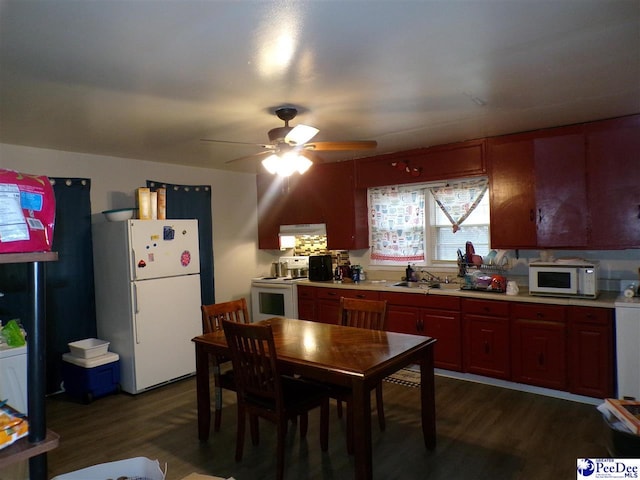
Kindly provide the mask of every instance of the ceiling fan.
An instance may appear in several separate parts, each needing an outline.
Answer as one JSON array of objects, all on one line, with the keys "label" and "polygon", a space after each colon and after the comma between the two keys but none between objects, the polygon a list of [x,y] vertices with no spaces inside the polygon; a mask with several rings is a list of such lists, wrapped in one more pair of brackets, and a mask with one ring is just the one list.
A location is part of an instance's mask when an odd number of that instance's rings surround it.
[{"label": "ceiling fan", "polygon": [[[377,141],[343,141],[333,142],[327,141],[309,142],[320,131],[313,127],[301,124],[294,127],[289,126],[289,121],[295,118],[298,112],[295,107],[280,107],[274,112],[286,125],[269,130],[268,135],[271,144],[228,141],[202,138],[201,141],[241,145],[253,145],[265,149],[264,151],[251,155],[230,160],[225,163],[229,163],[265,155],[270,156],[263,161],[263,165],[272,173],[279,173],[284,175],[284,171],[294,169],[287,176],[297,170],[302,174],[311,164],[311,160],[318,160],[313,156],[313,152],[328,151],[350,151],[374,149],[377,145]],[[278,168],[280,164],[284,164],[286,161],[290,165],[285,169]],[[295,159],[299,159],[299,164],[294,166]]]}]

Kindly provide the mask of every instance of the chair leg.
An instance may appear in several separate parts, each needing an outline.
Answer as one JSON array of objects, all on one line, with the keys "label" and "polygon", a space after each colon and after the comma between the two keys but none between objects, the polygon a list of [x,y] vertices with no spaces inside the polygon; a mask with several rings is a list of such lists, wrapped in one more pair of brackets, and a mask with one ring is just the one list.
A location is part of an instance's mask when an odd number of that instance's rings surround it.
[{"label": "chair leg", "polygon": [[237,411],[237,426],[236,451],[235,458],[237,462],[241,461],[243,453],[244,438],[245,426],[245,411],[241,403],[238,403]]},{"label": "chair leg", "polygon": [[215,399],[214,428],[214,432],[219,432],[221,424],[222,395],[222,390],[220,386],[220,367],[216,363],[213,367],[213,372],[215,388]]},{"label": "chair leg", "polygon": [[354,452],[354,424],[352,408],[353,408],[353,402],[350,400],[346,400],[346,433],[347,451],[351,456]]},{"label": "chair leg", "polygon": [[278,480],[282,480],[284,476],[284,464],[285,444],[286,426],[288,419],[286,418],[279,418],[277,425],[277,453],[276,451],[277,459],[276,458],[277,463],[276,478]]},{"label": "chair leg", "polygon": [[377,412],[380,429],[381,431],[385,431],[386,425],[384,410],[382,390],[382,383],[379,383],[376,387],[376,400]]},{"label": "chair leg", "polygon": [[250,415],[250,431],[251,435],[252,443],[255,446],[259,444],[259,420],[257,415]]},{"label": "chair leg", "polygon": [[320,437],[321,449],[324,453],[328,451],[329,420],[329,402],[328,398],[321,404],[320,427]]},{"label": "chair leg", "polygon": [[306,436],[308,429],[308,412],[304,412],[300,414],[300,433],[301,439],[306,437]]},{"label": "chair leg", "polygon": [[[216,402],[214,414],[214,432],[218,432],[220,431],[221,423],[221,409],[218,405],[216,400]],[[218,395],[218,392],[222,390],[220,389],[216,389],[216,399]]]}]

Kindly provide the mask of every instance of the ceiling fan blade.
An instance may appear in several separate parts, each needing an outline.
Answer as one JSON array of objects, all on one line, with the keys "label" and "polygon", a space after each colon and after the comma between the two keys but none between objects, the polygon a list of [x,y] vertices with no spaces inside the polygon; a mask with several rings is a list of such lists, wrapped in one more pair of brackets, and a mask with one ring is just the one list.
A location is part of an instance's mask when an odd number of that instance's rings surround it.
[{"label": "ceiling fan blade", "polygon": [[310,160],[314,163],[323,163],[324,159],[316,154],[316,153],[310,150],[301,149],[298,153],[300,156],[304,156]]},{"label": "ceiling fan blade", "polygon": [[220,143],[238,145],[251,146],[255,146],[272,150],[275,149],[275,145],[260,143],[241,142],[233,141],[229,141],[204,138],[199,140],[205,142]]},{"label": "ceiling fan blade", "polygon": [[309,126],[300,124],[295,127],[285,136],[284,141],[291,145],[303,145],[316,135],[320,131],[314,127]]},{"label": "ceiling fan blade", "polygon": [[377,145],[377,141],[343,141],[341,142],[322,142],[308,143],[303,147],[312,151],[335,151],[358,150],[363,150],[374,149]]},{"label": "ceiling fan blade", "polygon": [[234,163],[232,162],[242,161],[259,158],[259,157],[264,156],[270,155],[273,153],[270,151],[263,151],[265,152],[260,152],[245,156],[240,157],[230,160],[226,161],[225,164]]}]

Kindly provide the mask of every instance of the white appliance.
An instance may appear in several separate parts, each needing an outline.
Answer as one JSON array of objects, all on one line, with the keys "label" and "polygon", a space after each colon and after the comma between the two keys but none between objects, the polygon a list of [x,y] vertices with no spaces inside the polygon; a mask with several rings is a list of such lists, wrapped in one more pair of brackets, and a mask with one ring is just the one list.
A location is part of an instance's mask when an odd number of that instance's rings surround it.
[{"label": "white appliance", "polygon": [[[252,279],[251,294],[251,301],[252,321],[255,322],[275,317],[298,318],[297,283],[307,277],[298,277],[284,276],[282,277],[261,277]],[[279,262],[285,262],[290,266],[295,265],[295,269],[303,269],[308,271],[308,256],[288,256],[279,258]]]},{"label": "white appliance", "polygon": [[568,259],[561,259],[551,262],[530,262],[529,267],[529,293],[534,295],[586,298],[595,299],[599,295],[598,282],[598,263],[581,259],[570,258]]},{"label": "white appliance", "polygon": [[110,350],[119,354],[121,366],[121,387],[123,391],[134,394],[195,372],[195,356],[192,338],[202,333],[200,308],[201,304],[200,276],[197,220],[126,220],[128,221],[100,223],[93,225],[94,260],[97,324],[98,337],[110,342]]},{"label": "white appliance", "polygon": [[615,301],[615,312],[617,375],[617,390],[618,398],[628,398],[640,400],[640,297],[629,298],[622,296]]},{"label": "white appliance", "polygon": [[13,348],[5,347],[0,347],[0,401],[7,400],[8,404],[23,413],[27,414],[27,346]]}]

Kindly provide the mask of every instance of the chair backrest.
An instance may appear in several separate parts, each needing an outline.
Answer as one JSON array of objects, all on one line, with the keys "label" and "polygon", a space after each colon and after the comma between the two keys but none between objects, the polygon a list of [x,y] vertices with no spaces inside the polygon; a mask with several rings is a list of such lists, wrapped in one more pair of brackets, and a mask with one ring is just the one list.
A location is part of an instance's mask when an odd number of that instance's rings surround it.
[{"label": "chair backrest", "polygon": [[246,299],[244,298],[237,300],[213,304],[201,305],[202,319],[202,325],[203,333],[211,333],[222,329],[221,321],[226,320],[239,323],[250,323],[250,319]]},{"label": "chair backrest", "polygon": [[371,300],[341,297],[339,309],[339,320],[341,325],[378,330],[384,330],[386,319],[386,300]]},{"label": "chair backrest", "polygon": [[277,366],[277,359],[272,329],[270,325],[244,324],[226,320],[221,321],[229,349],[234,371],[237,377],[236,384],[238,395],[242,398],[258,404],[269,409],[279,409],[283,406],[280,373]]}]

